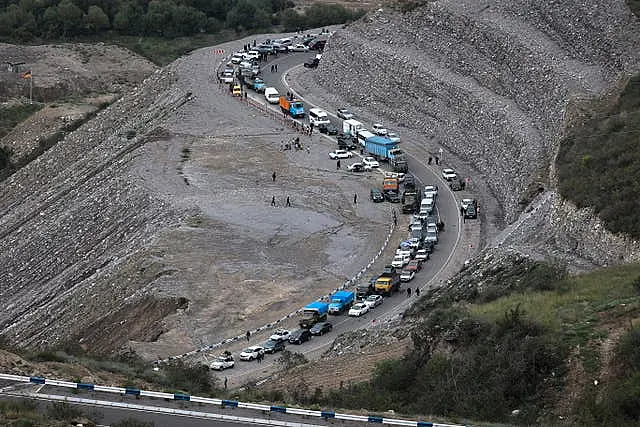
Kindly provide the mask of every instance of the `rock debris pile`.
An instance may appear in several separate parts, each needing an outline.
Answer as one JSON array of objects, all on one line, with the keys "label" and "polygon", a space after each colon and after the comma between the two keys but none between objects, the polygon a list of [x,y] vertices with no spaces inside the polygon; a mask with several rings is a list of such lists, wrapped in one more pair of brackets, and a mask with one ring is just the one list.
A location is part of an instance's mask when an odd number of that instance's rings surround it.
[{"label": "rock debris pile", "polygon": [[[362,21],[337,31],[316,72],[308,73],[308,83],[318,85],[346,104],[371,111],[377,119],[412,132],[413,141],[433,154],[444,147],[446,163],[460,169],[471,169],[474,182],[484,182],[498,205],[487,218],[498,230],[515,221],[522,212],[532,188],[545,190],[552,186],[553,178],[548,175],[564,124],[566,106],[571,100],[603,94],[628,74],[640,68],[640,26],[623,1],[605,2],[594,0],[541,2],[500,0],[496,1],[430,1],[407,13],[379,10],[371,13]],[[517,241],[504,239],[509,244],[520,244],[531,238],[541,246],[556,241],[562,249],[555,251],[567,257],[573,257],[558,230],[571,228],[555,222],[544,239],[530,233]],[[579,254],[595,264],[603,264],[591,248]],[[564,211],[554,204],[555,214],[546,217],[561,222],[565,221]],[[623,258],[616,249],[609,262]],[[530,216],[535,225],[541,218]],[[628,250],[628,241],[621,250]]]}]

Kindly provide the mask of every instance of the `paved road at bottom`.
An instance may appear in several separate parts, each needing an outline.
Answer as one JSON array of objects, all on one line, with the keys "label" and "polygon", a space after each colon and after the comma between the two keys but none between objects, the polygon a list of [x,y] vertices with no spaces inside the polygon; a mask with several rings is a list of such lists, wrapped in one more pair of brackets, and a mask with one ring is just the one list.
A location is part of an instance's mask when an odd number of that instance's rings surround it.
[{"label": "paved road at bottom", "polygon": [[[77,400],[90,400],[91,402],[68,403],[72,407],[78,409],[86,417],[104,427],[131,418],[150,423],[157,427],[198,427],[250,425],[271,425],[275,426],[296,425],[303,427],[338,425],[349,427],[361,426],[366,423],[361,422],[341,420],[333,420],[327,421],[322,418],[312,418],[290,414],[283,414],[275,412],[264,412],[240,408],[228,408],[213,407],[192,402],[167,402],[159,400],[139,399],[129,396],[119,396],[103,393],[93,393],[77,394],[65,393],[59,388],[48,387],[47,391],[43,389],[36,395],[14,395],[0,394],[0,400],[22,400],[26,399],[34,402],[41,413],[47,413],[51,404],[62,401],[65,397]],[[163,412],[174,410],[180,410],[184,414],[157,413],[154,407]],[[127,405],[131,407],[113,407],[113,403]],[[44,394],[48,392],[57,394]]]}]

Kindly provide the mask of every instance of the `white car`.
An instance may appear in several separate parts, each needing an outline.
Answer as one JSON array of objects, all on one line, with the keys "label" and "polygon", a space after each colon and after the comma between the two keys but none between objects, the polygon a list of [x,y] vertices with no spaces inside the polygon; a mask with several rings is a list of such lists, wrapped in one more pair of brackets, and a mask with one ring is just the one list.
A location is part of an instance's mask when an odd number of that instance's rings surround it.
[{"label": "white car", "polygon": [[217,370],[221,371],[225,369],[232,368],[236,365],[233,357],[230,352],[226,352],[219,356],[210,364],[210,369]]},{"label": "white car", "polygon": [[355,162],[357,163],[353,163],[347,167],[347,170],[354,172],[358,172],[371,171],[371,167],[366,165],[364,165],[361,163]]},{"label": "white car", "polygon": [[369,307],[366,304],[362,303],[358,303],[354,305],[353,305],[351,309],[348,311],[348,315],[351,316],[359,317],[365,314],[369,311]]},{"label": "white car", "polygon": [[263,347],[259,346],[250,346],[242,351],[239,356],[240,360],[246,361],[250,361],[258,358],[260,354],[261,355],[264,355],[264,351]]},{"label": "white car", "polygon": [[442,178],[447,181],[451,181],[455,179],[457,179],[457,175],[454,170],[449,168],[446,168],[442,170]]},{"label": "white car", "polygon": [[372,126],[372,132],[377,135],[384,136],[386,136],[388,133],[387,129],[381,124],[379,123],[374,123]]},{"label": "white car", "polygon": [[260,52],[256,50],[252,50],[247,52],[244,54],[244,59],[247,60],[256,60],[260,58]]},{"label": "white car", "polygon": [[429,259],[430,256],[428,251],[425,249],[419,249],[416,254],[415,259],[418,260],[423,261],[423,262]]},{"label": "white car", "polygon": [[277,329],[270,337],[271,340],[278,341],[282,341],[287,340],[290,336],[290,331],[285,329]]},{"label": "white car", "polygon": [[400,142],[400,137],[397,133],[393,132],[388,132],[386,136],[389,139],[394,142]]},{"label": "white car", "polygon": [[378,168],[379,166],[379,162],[372,157],[365,157],[364,159],[363,157],[362,163],[370,168]]},{"label": "white car", "polygon": [[415,276],[415,271],[403,270],[400,275],[400,280],[403,282],[408,282],[412,280]]},{"label": "white car", "polygon": [[242,62],[244,58],[242,53],[238,52],[240,53],[234,53],[232,57],[231,58],[231,62],[234,64],[240,64],[240,62]]},{"label": "white car", "polygon": [[233,73],[229,73],[225,72],[220,78],[220,81],[225,84],[229,84],[234,82],[234,77]]},{"label": "white car", "polygon": [[397,254],[399,255],[395,255],[393,260],[391,264],[394,268],[398,268],[399,269],[405,266],[411,260],[410,255],[402,254]]},{"label": "white car", "polygon": [[329,158],[332,159],[344,159],[353,157],[353,153],[349,151],[345,150],[336,150],[334,151],[329,153]]},{"label": "white car", "polygon": [[383,298],[381,295],[377,295],[373,294],[375,295],[370,295],[362,302],[366,305],[371,309],[372,309],[383,303]]},{"label": "white car", "polygon": [[303,44],[297,44],[293,46],[291,46],[287,49],[290,51],[297,52],[305,52],[309,51],[309,47]]},{"label": "white car", "polygon": [[424,197],[430,197],[434,199],[437,197],[438,193],[438,187],[435,185],[428,185],[424,187],[423,196]]}]

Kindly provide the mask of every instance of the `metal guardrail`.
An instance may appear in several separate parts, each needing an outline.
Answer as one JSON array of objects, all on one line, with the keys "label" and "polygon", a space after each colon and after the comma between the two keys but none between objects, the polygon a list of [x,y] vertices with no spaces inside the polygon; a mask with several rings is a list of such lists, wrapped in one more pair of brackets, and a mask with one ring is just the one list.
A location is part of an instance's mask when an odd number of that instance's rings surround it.
[{"label": "metal guardrail", "polygon": [[[357,415],[337,413],[329,410],[312,410],[300,408],[292,408],[284,406],[259,404],[222,399],[201,397],[178,393],[168,393],[153,391],[148,391],[130,387],[121,387],[98,385],[87,383],[79,383],[34,376],[23,376],[8,374],[0,374],[0,379],[17,382],[62,387],[79,390],[112,393],[124,396],[126,395],[156,398],[178,401],[189,401],[221,407],[241,408],[271,413],[277,413],[308,416],[317,418],[353,421],[403,426],[428,427],[466,427],[461,425],[432,422],[386,418],[375,415]],[[180,410],[155,406],[151,408],[162,408],[165,412],[180,415],[188,415],[193,411]],[[82,399],[92,404],[98,404],[96,400],[90,399]],[[80,399],[69,397],[64,400],[72,401]],[[36,394],[26,394],[36,396],[48,396]],[[120,404],[130,408],[131,404]],[[204,416],[215,417],[215,415],[200,415]]]}]

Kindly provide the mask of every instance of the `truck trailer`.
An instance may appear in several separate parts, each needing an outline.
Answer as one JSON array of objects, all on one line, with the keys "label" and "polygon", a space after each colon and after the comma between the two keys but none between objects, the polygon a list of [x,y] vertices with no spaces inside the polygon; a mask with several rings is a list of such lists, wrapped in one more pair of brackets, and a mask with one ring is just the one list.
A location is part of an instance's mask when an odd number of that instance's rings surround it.
[{"label": "truck trailer", "polygon": [[304,329],[309,329],[317,323],[322,321],[326,321],[327,317],[328,310],[329,304],[325,302],[320,301],[316,301],[309,304],[303,308],[302,314],[302,318],[299,322],[299,326]]},{"label": "truck trailer", "polygon": [[352,291],[337,291],[331,296],[330,301],[328,308],[328,313],[334,315],[339,314],[349,309],[352,305],[354,301],[355,297],[355,293]]}]

